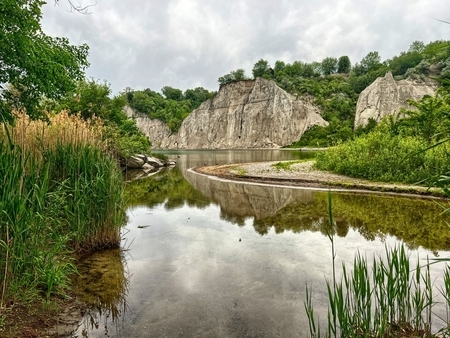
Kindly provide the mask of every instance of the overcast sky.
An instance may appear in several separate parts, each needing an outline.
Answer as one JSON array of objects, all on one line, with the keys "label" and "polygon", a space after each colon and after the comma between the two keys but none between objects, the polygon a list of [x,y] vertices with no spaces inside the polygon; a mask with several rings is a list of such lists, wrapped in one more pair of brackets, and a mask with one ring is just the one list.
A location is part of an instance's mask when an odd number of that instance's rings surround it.
[{"label": "overcast sky", "polygon": [[[338,57],[348,55],[352,63],[358,62],[371,51],[378,51],[383,61],[406,50],[414,40],[426,42],[443,39],[450,40],[450,25],[436,20],[450,21],[450,0],[290,0],[97,0],[97,4],[89,9],[90,15],[70,13],[67,0],[61,0],[57,7],[53,0],[43,7],[42,27],[48,35],[68,37],[72,44],[87,43],[90,47],[88,76],[101,81],[107,80],[115,94],[129,86],[134,89],[150,88],[156,91],[167,85],[184,90],[201,86],[211,90],[218,90],[218,77],[243,67],[249,77],[254,64],[262,58],[268,60],[272,66],[277,59],[290,63],[297,61],[320,61],[329,56]],[[96,0],[72,0],[76,4],[86,5],[93,4]]]}]

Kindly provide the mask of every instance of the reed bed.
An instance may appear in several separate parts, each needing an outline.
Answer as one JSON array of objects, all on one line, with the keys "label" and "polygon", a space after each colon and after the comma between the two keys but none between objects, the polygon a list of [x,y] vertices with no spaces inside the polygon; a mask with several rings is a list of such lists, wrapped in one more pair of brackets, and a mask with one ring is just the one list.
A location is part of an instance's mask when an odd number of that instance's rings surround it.
[{"label": "reed bed", "polygon": [[14,127],[4,125],[0,130],[0,278],[1,285],[0,314],[6,305],[20,298],[26,299],[41,295],[48,301],[52,295],[63,294],[69,283],[69,275],[77,271],[72,262],[72,253],[119,245],[119,230],[125,220],[122,176],[116,162],[102,151],[101,126],[94,121],[85,121],[78,116],[70,116],[66,112],[48,117],[48,121],[30,121],[26,115],[18,114]]},{"label": "reed bed", "polygon": [[[403,245],[385,250],[385,257],[378,256],[373,258],[371,268],[367,258],[357,254],[354,260],[352,270],[348,270],[343,263],[341,279],[337,280],[335,272],[335,259],[334,244],[331,226],[329,236],[332,246],[333,274],[332,280],[326,283],[328,295],[328,313],[326,325],[322,327],[316,316],[312,302],[312,291],[306,286],[306,300],[304,304],[309,323],[309,329],[310,337],[375,337],[379,338],[396,337],[450,337],[450,269],[447,265],[443,272],[443,285],[436,290],[430,275],[430,261],[423,265],[418,260],[414,266],[410,266],[410,261]],[[447,311],[447,317],[438,319],[448,324],[432,334],[432,322],[435,317],[433,310],[438,303],[438,295]],[[332,215],[330,198],[330,225],[334,225]]]}]

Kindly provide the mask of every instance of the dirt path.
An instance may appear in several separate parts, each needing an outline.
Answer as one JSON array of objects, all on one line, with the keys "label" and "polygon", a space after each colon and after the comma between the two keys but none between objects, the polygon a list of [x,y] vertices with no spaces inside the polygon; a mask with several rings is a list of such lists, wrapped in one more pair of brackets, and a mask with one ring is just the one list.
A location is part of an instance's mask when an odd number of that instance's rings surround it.
[{"label": "dirt path", "polygon": [[320,170],[314,168],[314,161],[295,162],[286,169],[279,169],[273,165],[280,162],[264,162],[196,167],[194,171],[204,174],[232,180],[254,182],[265,184],[273,184],[291,186],[299,186],[325,188],[330,187],[352,190],[360,190],[397,193],[434,196],[443,196],[442,190],[434,188],[428,188],[423,186],[375,182],[362,179],[357,179]]}]

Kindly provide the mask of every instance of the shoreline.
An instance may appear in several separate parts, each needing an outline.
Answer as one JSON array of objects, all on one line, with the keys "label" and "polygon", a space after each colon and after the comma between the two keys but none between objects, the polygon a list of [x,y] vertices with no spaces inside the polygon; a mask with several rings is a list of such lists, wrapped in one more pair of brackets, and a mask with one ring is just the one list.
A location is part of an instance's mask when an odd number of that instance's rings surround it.
[{"label": "shoreline", "polygon": [[[414,185],[409,185],[398,183],[393,183],[375,182],[363,179],[358,179],[325,171],[319,170],[314,168],[315,161],[304,161],[300,162],[292,161],[274,161],[270,162],[262,162],[231,164],[199,167],[191,168],[194,172],[227,180],[268,185],[274,185],[290,187],[301,187],[315,189],[319,189],[334,188],[339,191],[345,191],[361,193],[368,192],[382,194],[389,194],[408,195],[414,197],[421,197],[445,199],[446,197],[440,189]],[[279,169],[273,165],[280,163],[293,163],[286,169]]]}]

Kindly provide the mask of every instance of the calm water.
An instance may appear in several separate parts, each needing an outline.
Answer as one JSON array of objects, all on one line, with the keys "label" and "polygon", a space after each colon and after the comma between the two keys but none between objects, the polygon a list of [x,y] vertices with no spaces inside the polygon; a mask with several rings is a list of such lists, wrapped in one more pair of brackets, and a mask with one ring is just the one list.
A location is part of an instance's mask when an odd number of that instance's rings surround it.
[{"label": "calm water", "polygon": [[[326,234],[328,193],[311,190],[227,182],[195,174],[187,169],[198,165],[293,159],[312,155],[289,150],[232,151],[193,151],[167,152],[167,156],[178,161],[176,168],[162,171],[148,178],[130,183],[128,187],[128,223],[123,232],[122,249],[98,253],[79,262],[80,277],[76,283],[80,299],[92,304],[92,309],[85,318],[77,336],[106,337],[307,337],[308,324],[304,310],[305,284],[313,288],[313,301],[322,321],[326,321],[326,296],[325,279],[331,277],[331,246]],[[411,259],[450,255],[450,232],[437,201],[370,194],[332,193],[338,268],[343,263],[350,264],[358,251],[370,258],[375,254],[383,254],[385,248],[404,243],[410,250]],[[439,286],[443,267],[437,263],[432,269],[432,279]]]}]

